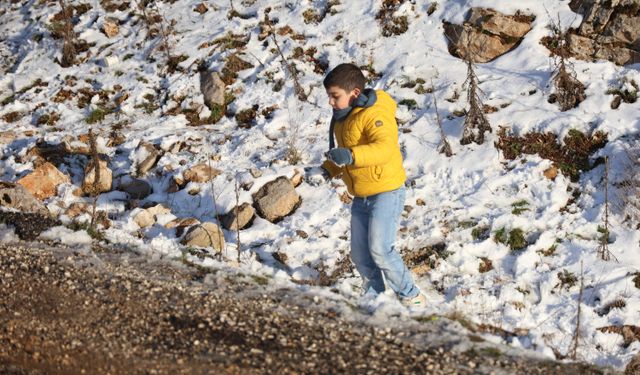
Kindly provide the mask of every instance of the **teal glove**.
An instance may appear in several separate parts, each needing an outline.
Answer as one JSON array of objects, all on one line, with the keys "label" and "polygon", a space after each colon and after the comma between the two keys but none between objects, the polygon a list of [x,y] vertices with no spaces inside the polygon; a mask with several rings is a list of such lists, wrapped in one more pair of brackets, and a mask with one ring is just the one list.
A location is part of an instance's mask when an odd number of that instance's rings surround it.
[{"label": "teal glove", "polygon": [[340,148],[335,148],[330,150],[327,154],[328,159],[337,165],[340,166],[353,164],[353,157],[350,149],[346,148]]}]

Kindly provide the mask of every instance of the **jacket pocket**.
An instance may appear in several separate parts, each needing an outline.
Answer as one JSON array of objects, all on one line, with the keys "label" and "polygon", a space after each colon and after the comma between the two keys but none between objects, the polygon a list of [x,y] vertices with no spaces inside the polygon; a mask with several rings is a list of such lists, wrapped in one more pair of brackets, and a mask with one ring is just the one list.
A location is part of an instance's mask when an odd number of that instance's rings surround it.
[{"label": "jacket pocket", "polygon": [[380,180],[382,177],[383,171],[383,167],[378,165],[374,165],[376,166],[370,167],[371,175],[371,177],[373,181],[380,181]]}]

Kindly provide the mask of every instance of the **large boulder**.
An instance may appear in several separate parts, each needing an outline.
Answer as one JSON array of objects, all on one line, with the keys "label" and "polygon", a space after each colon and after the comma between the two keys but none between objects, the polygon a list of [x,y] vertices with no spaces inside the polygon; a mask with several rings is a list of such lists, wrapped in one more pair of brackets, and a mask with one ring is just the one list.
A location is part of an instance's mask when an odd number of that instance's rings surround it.
[{"label": "large boulder", "polygon": [[517,13],[513,15],[505,15],[492,9],[482,8],[471,8],[463,25],[458,25],[446,22],[443,23],[445,36],[449,42],[449,50],[451,54],[464,59],[468,58],[475,63],[484,63],[492,60],[514,49],[531,29],[531,23],[535,17]]},{"label": "large boulder", "polygon": [[44,162],[33,171],[17,181],[17,183],[21,185],[34,196],[38,199],[43,200],[56,195],[58,186],[62,184],[71,182],[68,176],[59,171],[54,165],[48,162]]},{"label": "large boulder", "polygon": [[277,222],[294,211],[299,205],[301,200],[292,183],[286,176],[281,176],[261,187],[254,195],[254,205],[258,214],[262,217],[271,222]]},{"label": "large boulder", "polygon": [[217,251],[224,249],[225,244],[224,235],[222,231],[215,223],[205,222],[190,229],[180,243],[186,246],[211,247]]},{"label": "large boulder", "polygon": [[22,212],[31,213],[36,213],[44,215],[48,215],[49,213],[46,207],[21,185],[9,182],[0,182],[0,206],[6,207],[18,210]]},{"label": "large boulder", "polygon": [[92,158],[84,169],[84,177],[82,185],[82,190],[85,195],[96,195],[101,193],[110,191],[112,187],[112,171],[108,167],[108,161],[103,158],[99,158],[98,167],[98,172],[99,176],[96,183],[96,173],[95,162]]}]

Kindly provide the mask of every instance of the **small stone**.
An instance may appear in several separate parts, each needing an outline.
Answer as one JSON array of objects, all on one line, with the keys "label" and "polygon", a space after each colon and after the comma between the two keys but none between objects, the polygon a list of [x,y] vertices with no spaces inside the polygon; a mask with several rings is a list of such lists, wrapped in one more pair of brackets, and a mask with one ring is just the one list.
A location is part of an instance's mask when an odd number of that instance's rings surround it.
[{"label": "small stone", "polygon": [[200,225],[192,227],[187,233],[180,243],[186,246],[211,247],[220,252],[224,247],[225,244],[224,239],[224,235],[222,231],[215,223],[205,222]]},{"label": "small stone", "polygon": [[112,38],[118,35],[119,31],[119,27],[116,21],[110,20],[106,20],[103,24],[102,30],[107,37]]},{"label": "small stone", "polygon": [[153,215],[146,210],[142,209],[134,216],[133,221],[141,228],[145,228],[151,226],[155,223],[155,219]]},{"label": "small stone", "polygon": [[125,179],[121,182],[119,189],[127,193],[131,199],[144,199],[152,193],[152,188],[150,184],[146,181],[141,179],[133,178]]},{"label": "small stone", "polygon": [[554,181],[558,174],[558,170],[557,167],[553,166],[551,167],[546,169],[543,173],[544,176],[548,179]]},{"label": "small stone", "polygon": [[211,180],[222,173],[222,171],[211,167],[205,163],[201,163],[183,172],[184,179],[188,182],[193,182],[202,183],[207,182]]},{"label": "small stone", "polygon": [[236,230],[245,228],[253,219],[255,215],[255,209],[248,203],[244,203],[241,205],[233,209],[225,215],[222,221],[225,229],[232,230]]},{"label": "small stone", "polygon": [[98,164],[99,179],[97,183],[95,183],[96,174],[95,167],[95,162],[92,158],[87,165],[84,172],[85,174],[82,186],[83,192],[87,195],[97,195],[97,194],[110,191],[112,186],[112,171],[108,167],[108,162],[106,159],[100,158]]},{"label": "small stone", "polygon": [[297,187],[302,183],[304,175],[300,170],[296,169],[294,172],[294,174],[290,179],[294,187]]},{"label": "small stone", "polygon": [[263,175],[262,171],[261,171],[257,168],[254,167],[250,169],[250,175],[251,173],[252,177],[257,178],[261,177]]}]

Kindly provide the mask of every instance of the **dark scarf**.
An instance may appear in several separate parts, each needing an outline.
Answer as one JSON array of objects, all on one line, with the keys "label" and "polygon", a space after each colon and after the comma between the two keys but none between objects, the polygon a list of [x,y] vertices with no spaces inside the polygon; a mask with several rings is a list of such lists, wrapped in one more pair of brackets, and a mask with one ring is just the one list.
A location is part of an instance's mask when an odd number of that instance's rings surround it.
[{"label": "dark scarf", "polygon": [[365,108],[373,106],[377,99],[376,92],[372,89],[365,89],[353,102],[351,106],[338,110],[334,109],[330,124],[329,135],[329,148],[330,150],[334,148],[335,144],[333,132],[335,122],[344,120],[349,114],[353,108],[360,107]]}]

